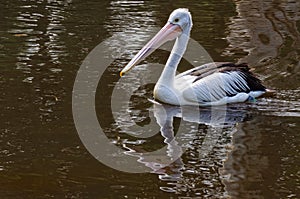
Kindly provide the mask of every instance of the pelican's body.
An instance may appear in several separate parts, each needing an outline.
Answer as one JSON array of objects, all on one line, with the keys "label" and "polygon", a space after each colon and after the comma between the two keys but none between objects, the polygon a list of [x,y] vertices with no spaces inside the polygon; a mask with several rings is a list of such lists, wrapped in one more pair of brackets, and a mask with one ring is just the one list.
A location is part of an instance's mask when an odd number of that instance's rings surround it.
[{"label": "pelican's body", "polygon": [[204,106],[211,105],[221,105],[229,103],[241,102],[258,97],[265,93],[265,87],[260,82],[249,70],[248,66],[244,64],[237,65],[232,63],[215,62],[203,65],[187,71],[175,76],[173,84],[169,84],[168,82],[158,81],[154,89],[154,98],[165,103],[177,105],[200,105]]},{"label": "pelican's body", "polygon": [[192,69],[177,75],[176,74],[177,67],[186,49],[192,26],[192,20],[191,15],[187,9],[177,9],[171,14],[167,23],[157,34],[153,39],[149,41],[129,63],[125,67],[121,72],[121,76],[146,57],[166,41],[176,39],[173,49],[164,69],[154,89],[154,98],[159,101],[174,105],[200,105],[204,106],[211,105],[219,105],[237,102],[241,102],[258,97],[266,92],[266,88],[261,83],[249,70],[248,66],[245,64],[221,63],[209,63]]}]

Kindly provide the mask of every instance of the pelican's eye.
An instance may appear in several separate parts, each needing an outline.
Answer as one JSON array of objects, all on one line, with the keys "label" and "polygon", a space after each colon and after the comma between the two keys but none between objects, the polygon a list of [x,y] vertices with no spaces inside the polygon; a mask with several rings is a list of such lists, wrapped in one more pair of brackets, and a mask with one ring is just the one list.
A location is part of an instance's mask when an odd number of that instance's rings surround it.
[{"label": "pelican's eye", "polygon": [[177,18],[173,20],[175,21],[173,22],[177,22],[175,23],[179,22],[179,18]]}]

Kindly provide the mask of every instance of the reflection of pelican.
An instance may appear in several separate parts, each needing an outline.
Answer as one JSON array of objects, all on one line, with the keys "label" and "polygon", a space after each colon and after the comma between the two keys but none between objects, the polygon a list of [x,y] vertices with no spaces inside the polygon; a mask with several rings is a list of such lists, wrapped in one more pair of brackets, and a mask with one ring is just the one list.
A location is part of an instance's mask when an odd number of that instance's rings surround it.
[{"label": "reflection of pelican", "polygon": [[[172,169],[173,166],[177,168],[182,165],[181,156],[185,152],[184,146],[192,140],[186,139],[185,135],[194,129],[189,126],[183,126],[176,130],[176,137],[175,139],[173,124],[174,118],[180,118],[184,121],[199,124],[205,124],[205,137],[202,142],[198,152],[199,158],[204,157],[209,153],[218,141],[222,134],[221,132],[228,128],[235,128],[235,124],[236,124],[245,120],[247,116],[247,112],[244,105],[240,110],[238,106],[231,107],[229,106],[225,107],[221,106],[213,107],[207,107],[183,106],[173,106],[165,104],[153,103],[152,107],[145,108],[146,110],[138,108],[141,103],[148,103],[144,96],[135,95],[130,99],[134,102],[131,111],[139,116],[140,114],[149,116],[152,111],[156,121],[159,126],[161,134],[164,138],[164,142],[166,146],[157,151],[149,153],[141,153],[139,149],[129,148],[129,152],[125,152],[129,155],[139,157],[138,162],[142,163],[156,173],[164,173],[165,168]],[[137,121],[143,125],[149,125],[150,118],[144,118],[145,122]],[[140,87],[141,91],[148,90],[144,87]],[[140,94],[145,92],[136,92]],[[134,114],[132,117],[136,117]]]},{"label": "reflection of pelican", "polygon": [[121,76],[142,60],[148,56],[156,49],[167,41],[176,39],[176,41],[170,56],[162,73],[154,89],[154,98],[165,103],[176,105],[218,105],[237,102],[243,102],[250,98],[257,97],[265,93],[266,89],[260,82],[249,70],[248,66],[245,64],[219,63],[209,63],[187,71],[176,76],[175,75],[177,67],[186,49],[192,25],[192,20],[191,15],[187,9],[181,9],[183,8],[173,11],[169,18],[167,23],[157,34],[153,39],[149,41],[129,63],[125,67],[120,74]]},{"label": "reflection of pelican", "polygon": [[243,107],[240,109],[237,107],[223,106],[202,108],[193,106],[184,106],[180,107],[176,106],[171,106],[162,104],[154,103],[153,109],[154,115],[159,124],[161,120],[165,120],[164,116],[164,112],[167,111],[167,115],[170,119],[170,117],[175,117],[180,118],[185,121],[190,122],[207,125],[212,127],[216,127],[233,126],[239,122],[241,122],[245,120],[247,116],[247,111]]},{"label": "reflection of pelican", "polygon": [[[195,185],[195,182],[184,174],[190,170],[197,172],[196,178],[199,183],[203,181],[214,185],[216,177],[219,177],[218,169],[211,170],[209,175],[199,168],[210,168],[218,162],[227,158],[227,153],[230,148],[223,148],[228,145],[226,143],[231,132],[236,128],[235,124],[245,119],[247,115],[247,111],[245,110],[245,106],[234,106],[225,108],[221,106],[213,107],[202,107],[196,110],[195,106],[173,106],[164,104],[154,103],[153,106],[146,109],[149,113],[145,114],[145,109],[138,109],[145,115],[151,115],[152,111],[156,122],[160,128],[161,135],[164,139],[165,146],[155,151],[147,152],[143,151],[140,147],[132,146],[125,146],[128,150],[127,155],[133,156],[138,158],[138,162],[146,166],[153,173],[158,174],[160,180],[168,183],[160,188],[164,191],[174,191],[179,192],[183,189],[188,189],[191,193],[199,191],[201,183]],[[140,106],[140,104],[146,103],[145,97],[138,95],[134,95],[131,99],[134,103],[130,104],[138,108],[133,107],[134,113],[139,114],[137,110]],[[206,123],[207,125],[201,125],[202,132],[201,136],[192,126],[183,124],[178,127],[174,118],[181,118],[183,123],[188,122],[189,124]],[[145,87],[139,87],[140,91],[146,91]],[[198,164],[193,164],[187,163],[194,161]],[[217,153],[213,152],[215,148],[218,148]],[[221,125],[225,123],[226,127]],[[146,93],[144,92],[135,92],[138,93]],[[191,153],[192,156],[186,155]],[[219,119],[222,115],[223,119]],[[145,119],[148,121],[152,119]]]}]

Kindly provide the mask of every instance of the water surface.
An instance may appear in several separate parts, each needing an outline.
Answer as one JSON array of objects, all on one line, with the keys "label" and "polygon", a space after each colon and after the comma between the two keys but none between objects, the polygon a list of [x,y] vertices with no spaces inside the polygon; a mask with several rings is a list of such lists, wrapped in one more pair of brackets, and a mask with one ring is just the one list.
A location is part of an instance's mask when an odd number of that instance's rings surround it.
[{"label": "water surface", "polygon": [[[158,1],[39,1],[2,1],[0,9],[0,124],[0,198],[167,198],[188,197],[211,198],[299,198],[300,182],[299,131],[300,101],[299,103],[300,80],[299,76],[300,6],[299,1],[276,1],[250,2],[243,0],[233,2],[228,0],[164,2]],[[160,50],[154,53],[138,68],[127,76],[128,80],[118,85],[120,70],[156,31],[158,27],[162,27],[172,11],[179,7],[188,7],[193,16],[193,28],[191,36],[205,48],[214,61],[247,62],[268,88],[277,90],[273,96],[258,99],[256,103],[236,104],[225,107],[226,121],[221,124],[217,120],[211,121],[211,113],[224,110],[201,109],[201,118],[198,109],[187,107],[183,108],[155,105],[149,101],[154,84],[141,85],[130,94],[130,102],[122,102],[122,96],[116,96],[120,107],[117,111],[111,107],[111,96],[115,88],[130,89],[142,76],[145,81],[162,69],[146,67],[151,63],[165,63],[169,52]],[[82,62],[91,50],[106,39],[118,35],[125,41],[120,44],[117,39],[109,45],[113,48],[120,49],[125,44],[127,49],[106,70],[100,81],[96,95],[96,112],[102,128],[112,143],[127,151],[128,157],[135,157],[141,166],[147,168],[152,172],[136,174],[121,172],[108,167],[96,160],[87,150],[79,138],[73,121],[72,110],[72,89],[77,72]],[[157,169],[158,163],[143,155],[146,151],[154,151],[164,147],[169,158],[176,157],[173,163],[161,169]],[[178,70],[183,71],[193,67],[186,61],[182,61]],[[145,139],[138,136],[147,133],[154,136]],[[162,112],[167,113],[168,121],[160,117]],[[177,142],[172,142],[174,135]],[[183,151],[182,157],[177,157]]]}]

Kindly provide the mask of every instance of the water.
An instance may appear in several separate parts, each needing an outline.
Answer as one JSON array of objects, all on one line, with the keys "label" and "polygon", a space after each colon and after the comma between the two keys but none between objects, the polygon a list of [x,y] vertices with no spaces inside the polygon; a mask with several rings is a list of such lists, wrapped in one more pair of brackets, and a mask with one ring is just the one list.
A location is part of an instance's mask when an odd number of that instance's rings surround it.
[{"label": "water", "polygon": [[[156,1],[2,1],[0,9],[0,124],[0,198],[167,198],[188,197],[211,198],[299,198],[300,183],[299,130],[300,103],[299,101],[300,81],[299,77],[300,5],[299,1],[279,1],[249,2],[244,0],[233,2],[228,0],[164,2]],[[146,82],[151,80],[153,74],[159,75],[161,68],[148,68],[148,63],[165,63],[168,52],[160,50],[156,52],[119,83],[119,71],[167,19],[170,12],[179,7],[188,7],[192,14],[194,24],[191,36],[206,49],[214,61],[243,61],[248,63],[268,87],[277,91],[274,95],[258,99],[256,103],[237,104],[222,108],[197,110],[193,107],[180,108],[156,105],[149,101],[154,84],[140,82],[140,76]],[[133,174],[115,170],[97,161],[87,150],[79,138],[73,119],[72,110],[72,91],[77,72],[82,62],[92,49],[107,38],[122,38],[122,42],[116,39],[107,45],[121,54],[105,71],[99,83],[96,95],[96,112],[101,126],[109,140],[121,149],[127,150],[124,156],[135,160],[137,165],[151,172]],[[153,160],[144,154],[161,148],[164,155]],[[125,90],[124,95],[114,95],[116,106],[110,108],[113,90],[117,88]],[[167,157],[176,160],[170,165],[160,168],[161,159]],[[183,61],[179,68],[180,73],[192,67],[187,61]],[[220,121],[216,116],[225,114],[226,118]],[[123,100],[125,94],[129,95],[129,103]],[[106,154],[112,158],[121,154]]]}]

